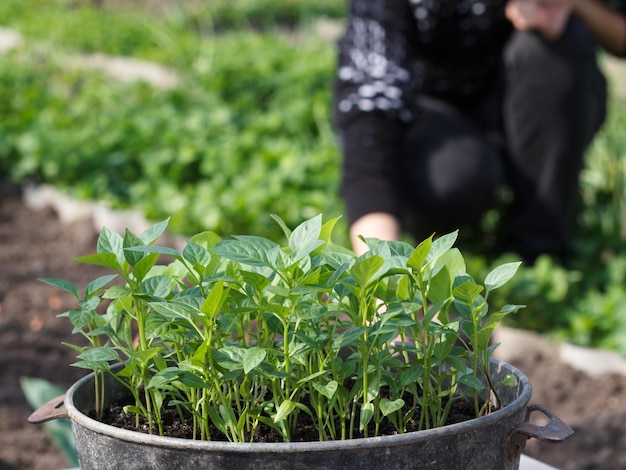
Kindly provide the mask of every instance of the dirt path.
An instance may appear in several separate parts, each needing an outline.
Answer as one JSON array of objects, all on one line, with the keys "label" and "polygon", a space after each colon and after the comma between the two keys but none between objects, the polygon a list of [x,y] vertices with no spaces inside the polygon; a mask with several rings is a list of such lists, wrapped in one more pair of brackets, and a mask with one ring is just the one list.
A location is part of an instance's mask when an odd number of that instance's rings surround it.
[{"label": "dirt path", "polygon": [[[63,224],[51,209],[36,211],[24,207],[18,188],[0,181],[0,469],[52,470],[66,468],[67,464],[51,443],[41,427],[28,424],[25,420],[31,411],[21,392],[18,379],[23,376],[41,377],[66,388],[85,372],[67,366],[73,359],[71,351],[60,343],[71,338],[70,327],[64,319],[57,319],[56,315],[72,306],[70,298],[59,294],[55,289],[36,280],[42,277],[64,277],[83,287],[98,272],[96,268],[79,265],[72,260],[75,256],[92,253],[97,239],[89,220]],[[562,361],[558,347],[536,335],[502,330],[499,339],[506,341],[499,354],[528,375],[534,390],[532,402],[544,405],[573,427],[577,433],[568,441],[559,445],[529,441],[526,454],[564,470],[626,470],[626,376],[605,374],[594,377],[573,368]]]}]

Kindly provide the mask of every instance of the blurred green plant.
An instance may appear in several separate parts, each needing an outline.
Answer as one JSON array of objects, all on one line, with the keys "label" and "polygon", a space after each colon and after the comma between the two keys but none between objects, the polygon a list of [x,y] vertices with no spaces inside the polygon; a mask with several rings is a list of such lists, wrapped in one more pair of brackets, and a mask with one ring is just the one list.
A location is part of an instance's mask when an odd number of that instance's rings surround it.
[{"label": "blurred green plant", "polygon": [[[53,443],[66,459],[68,463],[71,467],[78,467],[78,461],[74,438],[72,431],[71,424],[68,419],[51,421],[44,423],[44,428],[51,438]],[[27,401],[33,409],[37,409],[49,401],[65,393],[65,391],[57,386],[43,379],[37,378],[23,377],[20,382],[22,390]]]},{"label": "blurred green plant", "polygon": [[280,235],[273,225],[259,220],[258,214],[280,211],[292,225],[321,211],[335,216],[343,212],[337,196],[338,154],[330,124],[329,93],[333,52],[318,39],[294,44],[287,35],[264,35],[242,32],[220,38],[219,53],[187,75],[184,87],[162,92],[142,83],[112,83],[99,73],[66,69],[61,58],[48,49],[28,48],[0,59],[0,109],[6,117],[0,124],[0,168],[14,180],[46,181],[68,189],[77,197],[103,200],[115,207],[137,206],[153,219],[171,217],[171,228],[181,234],[209,228],[221,233],[237,233],[253,226],[257,233],[274,238]]}]

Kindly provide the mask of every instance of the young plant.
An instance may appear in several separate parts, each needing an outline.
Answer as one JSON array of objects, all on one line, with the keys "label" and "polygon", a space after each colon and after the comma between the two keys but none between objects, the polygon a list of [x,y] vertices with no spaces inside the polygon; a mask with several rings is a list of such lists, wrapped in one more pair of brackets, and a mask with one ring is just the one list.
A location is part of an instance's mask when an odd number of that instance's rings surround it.
[{"label": "young plant", "polygon": [[[199,439],[227,439],[234,442],[253,441],[267,429],[279,434],[284,442],[301,438],[299,425],[305,421],[313,425],[319,440],[349,439],[444,426],[454,402],[465,399],[472,403],[477,417],[501,406],[490,377],[491,333],[500,320],[521,306],[507,305],[492,312],[487,302],[490,292],[508,282],[520,263],[505,264],[493,270],[481,285],[465,272],[465,263],[459,250],[453,247],[457,232],[425,240],[415,248],[405,243],[367,239],[371,250],[359,257],[330,241],[337,218],[324,223],[319,215],[290,230],[279,217],[274,217],[286,235],[285,245],[258,236],[242,235],[223,240],[209,231],[192,236],[182,251],[153,244],[168,226],[165,220],[138,236],[127,231],[123,237],[105,228],[99,235],[97,253],[76,260],[110,268],[114,274],[94,280],[81,299],[75,286],[58,278],[44,280],[75,295],[80,307],[64,314],[90,345],[76,347],[79,361],[73,365],[112,374],[128,389],[129,399],[123,410],[134,415],[137,426],[143,421],[153,433],[164,434],[163,412],[170,407],[194,429],[191,437]],[[97,390],[97,411],[102,412],[103,390]]]}]

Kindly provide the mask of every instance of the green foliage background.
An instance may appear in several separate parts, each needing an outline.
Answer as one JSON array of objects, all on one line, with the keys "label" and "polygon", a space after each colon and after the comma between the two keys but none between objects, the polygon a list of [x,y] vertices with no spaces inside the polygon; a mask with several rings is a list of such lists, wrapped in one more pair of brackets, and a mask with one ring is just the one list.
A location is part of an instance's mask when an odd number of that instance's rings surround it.
[{"label": "green foliage background", "polygon": [[[346,3],[342,0],[216,0],[209,2],[186,0],[3,0],[0,4],[0,26],[14,28],[24,36],[23,44],[0,57],[0,176],[19,182],[49,182],[79,198],[97,199],[118,208],[136,207],[156,221],[171,216],[170,229],[185,235],[208,229],[222,234],[253,233],[277,240],[282,235],[267,215],[276,212],[292,227],[321,212],[327,219],[342,214],[343,206],[338,194],[340,159],[331,126],[330,95],[335,59],[334,39],[322,36],[317,26],[331,18],[340,26]],[[566,268],[545,257],[534,266],[523,268],[511,284],[497,294],[529,307],[509,320],[515,325],[587,345],[609,348],[626,353],[626,142],[626,104],[612,98],[608,122],[590,150],[581,180],[581,206],[575,228],[576,256]],[[97,53],[120,55],[157,62],[176,71],[182,83],[172,90],[160,90],[143,83],[123,83],[77,65],[77,55]],[[463,248],[472,272],[486,273],[495,260],[483,243],[498,222],[497,212],[485,218],[485,237],[468,237]],[[335,243],[347,245],[345,221],[338,228]]]}]

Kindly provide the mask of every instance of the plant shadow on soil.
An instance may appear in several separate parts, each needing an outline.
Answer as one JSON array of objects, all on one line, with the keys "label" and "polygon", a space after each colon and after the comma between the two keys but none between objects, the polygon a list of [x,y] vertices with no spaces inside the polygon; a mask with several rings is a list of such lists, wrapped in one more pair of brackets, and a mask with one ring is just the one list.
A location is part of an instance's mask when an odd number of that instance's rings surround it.
[{"label": "plant shadow on soil", "polygon": [[[97,236],[90,220],[62,224],[51,209],[35,211],[24,206],[19,187],[0,181],[0,352],[0,469],[19,469],[46,470],[67,468],[67,463],[54,446],[42,427],[27,423],[26,419],[32,411],[22,393],[19,381],[21,377],[40,377],[66,389],[87,372],[68,366],[75,359],[73,351],[63,345],[64,341],[76,342],[68,321],[56,315],[73,307],[72,297],[39,281],[42,277],[63,277],[83,288],[89,280],[100,274],[98,267],[76,264],[74,257],[95,252]],[[561,362],[558,354],[551,353],[543,339],[537,339],[541,344],[506,359],[528,375],[533,387],[532,403],[542,404],[575,429],[575,435],[563,444],[553,444],[530,440],[524,453],[563,470],[607,470],[626,469],[626,376],[610,375],[591,377]]]}]

